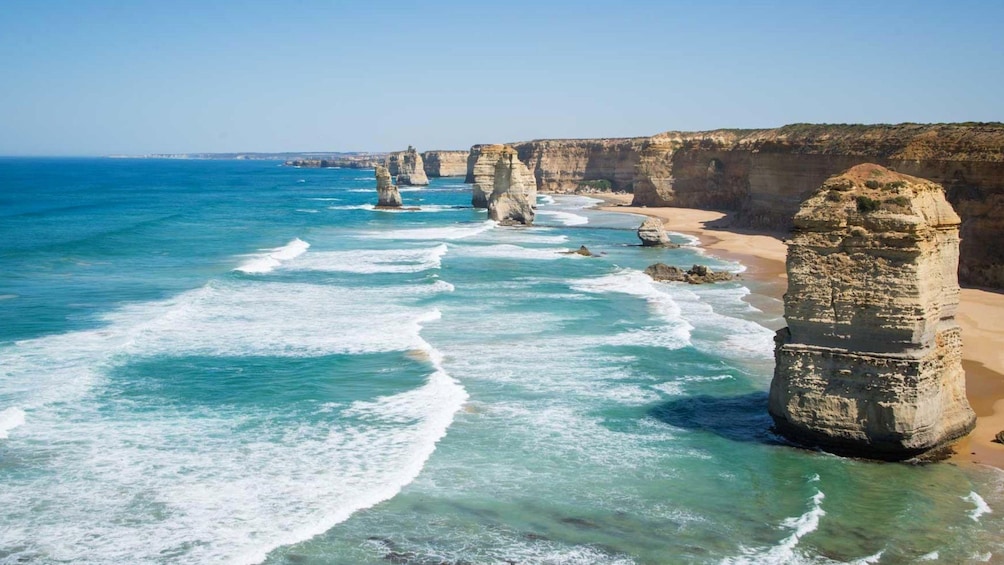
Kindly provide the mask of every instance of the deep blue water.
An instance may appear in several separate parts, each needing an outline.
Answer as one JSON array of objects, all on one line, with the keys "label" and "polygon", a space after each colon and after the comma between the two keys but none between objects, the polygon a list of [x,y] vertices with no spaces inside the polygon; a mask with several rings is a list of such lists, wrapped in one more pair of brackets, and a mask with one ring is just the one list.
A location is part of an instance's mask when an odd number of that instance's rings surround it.
[{"label": "deep blue water", "polygon": [[[994,470],[943,464],[918,467],[860,462],[791,448],[770,433],[765,400],[772,367],[772,330],[783,324],[776,313],[752,308],[746,282],[697,287],[654,283],[640,271],[653,261],[739,270],[743,267],[707,256],[683,235],[680,250],[643,249],[634,244],[638,217],[594,211],[585,197],[540,197],[537,228],[498,228],[469,206],[470,188],[456,179],[434,179],[430,187],[401,193],[420,212],[376,212],[373,171],[293,169],[274,162],[0,158],[0,563],[401,563],[821,563],[986,562],[1002,556],[1002,476]],[[598,257],[564,254],[584,244]]]}]

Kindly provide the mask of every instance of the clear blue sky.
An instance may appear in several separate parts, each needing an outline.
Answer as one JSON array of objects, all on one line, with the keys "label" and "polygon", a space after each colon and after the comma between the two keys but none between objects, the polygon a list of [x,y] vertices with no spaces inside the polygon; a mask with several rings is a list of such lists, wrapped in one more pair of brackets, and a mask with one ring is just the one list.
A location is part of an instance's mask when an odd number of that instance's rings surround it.
[{"label": "clear blue sky", "polygon": [[4,0],[0,6],[0,155],[95,155],[108,153],[346,150],[465,148],[475,143],[550,137],[647,136],[661,131],[774,126],[796,122],[1004,121],[1004,1],[676,2],[581,1],[327,2],[86,1]]}]

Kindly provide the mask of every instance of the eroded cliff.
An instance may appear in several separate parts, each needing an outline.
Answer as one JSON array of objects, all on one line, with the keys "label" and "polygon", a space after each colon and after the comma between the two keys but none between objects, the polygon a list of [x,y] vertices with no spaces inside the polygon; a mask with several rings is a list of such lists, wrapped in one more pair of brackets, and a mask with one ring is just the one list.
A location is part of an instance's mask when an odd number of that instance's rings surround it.
[{"label": "eroded cliff", "polygon": [[426,151],[421,154],[424,164],[424,171],[428,177],[442,177],[465,176],[467,171],[467,159],[470,151],[454,151],[435,150],[431,151]]},{"label": "eroded cliff", "polygon": [[776,334],[775,372],[770,391],[769,409],[779,431],[797,440],[838,452],[884,459],[904,459],[936,449],[970,432],[976,419],[965,397],[965,378],[961,363],[961,334],[954,318],[959,298],[957,271],[960,220],[937,184],[865,163],[829,179],[803,203],[796,215],[787,258],[788,290],[785,296],[785,317],[789,325]]},{"label": "eroded cliff", "polygon": [[506,145],[498,154],[492,181],[493,189],[487,204],[489,218],[504,225],[519,224],[531,226],[534,219],[537,189],[535,180],[525,165],[519,160],[516,151]]},{"label": "eroded cliff", "polygon": [[424,168],[424,163],[421,155],[410,145],[406,151],[396,152],[389,154],[386,160],[386,166],[391,176],[395,178],[398,185],[407,186],[423,186],[429,184]]}]

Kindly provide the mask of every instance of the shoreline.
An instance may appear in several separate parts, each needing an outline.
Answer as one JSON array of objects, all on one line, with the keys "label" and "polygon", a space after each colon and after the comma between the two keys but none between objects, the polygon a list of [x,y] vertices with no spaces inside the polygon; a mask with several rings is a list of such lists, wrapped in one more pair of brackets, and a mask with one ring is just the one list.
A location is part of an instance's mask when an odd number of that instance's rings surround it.
[{"label": "shoreline", "polygon": [[[967,397],[977,416],[976,427],[970,434],[952,445],[954,453],[947,461],[954,463],[990,465],[1004,471],[1004,445],[993,442],[995,434],[1004,430],[1004,314],[1004,294],[972,288],[961,288],[959,309],[956,318],[963,332],[963,365],[966,375]],[[698,238],[703,248],[724,259],[737,261],[748,267],[742,276],[754,283],[750,297],[751,304],[769,314],[783,315],[783,295],[787,287],[785,264],[787,249],[782,233],[771,234],[732,228],[722,221],[727,215],[721,212],[683,208],[655,208],[630,206],[632,195],[607,193],[591,195],[604,201],[595,208],[609,212],[626,213],[659,218],[667,231],[683,233]]]}]

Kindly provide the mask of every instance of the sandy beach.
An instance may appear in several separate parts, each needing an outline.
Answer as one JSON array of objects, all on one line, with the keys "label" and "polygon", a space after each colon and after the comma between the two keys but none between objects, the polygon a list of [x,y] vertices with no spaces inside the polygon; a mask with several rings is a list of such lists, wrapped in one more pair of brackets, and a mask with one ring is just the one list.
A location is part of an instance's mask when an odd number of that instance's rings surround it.
[{"label": "sandy beach", "polygon": [[[1004,470],[1004,445],[992,442],[996,433],[1004,430],[1004,293],[963,287],[957,320],[963,331],[963,363],[966,371],[967,395],[977,417],[976,430],[954,446],[956,453],[951,460],[960,463],[987,464]],[[781,299],[787,287],[785,268],[786,248],[783,234],[770,235],[726,227],[717,227],[727,215],[721,212],[679,208],[655,208],[630,206],[631,194],[598,194],[606,203],[599,208],[611,212],[630,213],[661,218],[667,230],[694,236],[700,239],[702,246],[714,255],[743,263],[747,268],[744,277],[762,284],[756,290],[764,295],[754,305],[769,312],[768,308],[782,309]]]}]

